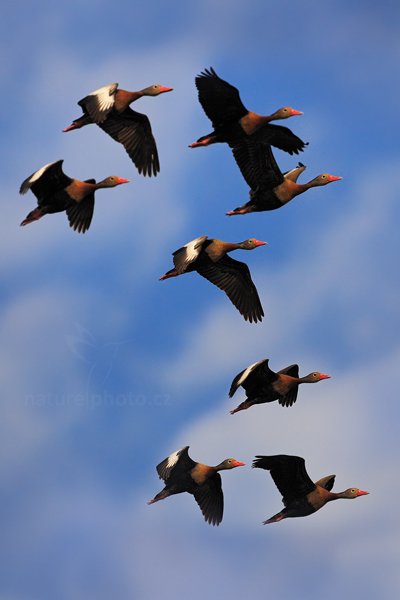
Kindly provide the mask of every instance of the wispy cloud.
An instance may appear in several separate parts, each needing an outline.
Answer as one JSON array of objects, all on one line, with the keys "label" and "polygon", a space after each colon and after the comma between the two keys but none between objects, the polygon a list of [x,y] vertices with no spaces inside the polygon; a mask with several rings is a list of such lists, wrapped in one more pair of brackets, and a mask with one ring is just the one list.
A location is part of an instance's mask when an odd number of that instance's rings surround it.
[{"label": "wispy cloud", "polygon": [[[3,386],[1,479],[7,511],[3,527],[5,591],[12,600],[135,597],[145,600],[205,597],[200,575],[207,574],[209,597],[259,597],[261,589],[280,598],[307,597],[334,600],[340,590],[356,586],[364,599],[390,597],[399,586],[394,533],[398,530],[396,469],[398,412],[395,374],[399,362],[397,256],[397,158],[392,126],[396,88],[389,90],[398,61],[398,37],[392,10],[332,2],[328,9],[312,0],[298,4],[233,3],[223,0],[182,8],[181,4],[143,6],[139,20],[132,5],[121,6],[117,27],[103,16],[104,3],[53,9],[39,4],[27,22],[21,19],[19,6],[5,13],[11,35],[2,37],[7,108],[3,116],[2,241],[2,345],[0,367]],[[307,111],[292,127],[311,143],[304,157],[310,176],[327,169],[345,179],[331,188],[311,191],[280,211],[228,220],[223,213],[248,194],[227,147],[190,151],[186,145],[211,127],[197,100],[193,76],[209,65],[239,88],[248,107],[261,112],[287,102]],[[359,484],[372,494],[353,503],[336,502],[314,516],[265,527],[260,522],[280,508],[280,497],[268,474],[245,468],[222,474],[226,503],[224,522],[219,529],[206,526],[193,498],[185,493],[149,508],[145,503],[159,488],[155,462],[187,443],[194,458],[213,464],[231,454],[249,464],[256,453],[280,452],[304,454],[311,477],[337,472],[337,489]],[[271,242],[266,251],[236,257],[248,263],[267,312],[262,325],[246,324],[222,294],[194,274],[163,287],[156,279],[168,267],[172,250],[201,233],[237,241],[253,234]],[[138,176],[123,149],[94,126],[65,135],[60,130],[81,112],[76,102],[88,92],[114,80],[128,90],[158,82],[174,87],[174,93],[138,102],[134,109],[149,115],[159,150],[162,173],[153,181]],[[117,174],[133,180],[127,187],[98,193],[92,229],[83,237],[70,230],[65,215],[52,215],[24,229],[18,224],[36,202],[32,194],[19,198],[19,183],[42,164],[63,157],[66,173],[82,179]],[[331,381],[301,388],[296,405],[286,410],[274,403],[231,416],[227,393],[231,379],[242,367],[267,356],[275,370],[298,361],[302,373],[317,369],[332,373]],[[172,401],[167,407],[148,400],[160,392]],[[132,391],[135,401],[119,405],[113,400]],[[99,403],[89,408],[86,395],[97,394]],[[278,154],[282,167],[296,161]]]}]

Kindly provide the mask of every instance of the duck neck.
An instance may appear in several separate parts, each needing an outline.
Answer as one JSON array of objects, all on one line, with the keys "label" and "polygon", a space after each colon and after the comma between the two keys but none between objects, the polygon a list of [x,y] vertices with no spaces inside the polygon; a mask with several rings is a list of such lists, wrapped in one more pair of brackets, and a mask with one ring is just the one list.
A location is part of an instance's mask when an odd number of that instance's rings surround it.
[{"label": "duck neck", "polygon": [[267,116],[263,117],[267,123],[268,123],[275,120],[281,120],[286,117],[282,117],[280,114],[280,111],[277,111]]},{"label": "duck neck", "polygon": [[243,248],[242,243],[236,243],[230,242],[220,241],[220,246],[222,253],[223,254],[228,253],[234,250]]},{"label": "duck neck", "polygon": [[227,252],[238,249],[247,249],[244,244],[244,242],[239,242],[241,243],[228,243],[228,247]]},{"label": "duck neck", "polygon": [[292,191],[293,195],[293,197],[303,193],[311,187],[313,186],[309,184],[312,182],[303,183],[305,184],[300,184],[294,181],[290,181],[291,184],[290,187]]},{"label": "duck neck", "polygon": [[272,121],[277,119],[277,117],[274,117],[273,113],[272,115],[260,115],[259,117],[261,126],[265,125],[271,122]]},{"label": "duck neck", "polygon": [[107,180],[102,180],[102,181],[95,183],[91,183],[87,184],[91,189],[95,190],[109,187],[109,185],[107,182]]},{"label": "duck neck", "polygon": [[311,188],[316,187],[322,184],[319,182],[319,178],[317,177],[302,185],[304,186],[301,187],[305,188],[302,190],[304,191]]},{"label": "duck neck", "polygon": [[133,91],[133,92],[120,89],[116,92],[115,103],[115,109],[118,111],[122,111],[126,109],[129,105],[138,99],[143,96],[142,91]]},{"label": "duck neck", "polygon": [[223,462],[219,464],[210,468],[215,472],[225,470],[228,468]]},{"label": "duck neck", "polygon": [[347,496],[345,491],[341,492],[329,492],[328,502],[329,501],[339,499],[348,499],[348,496]]},{"label": "duck neck", "polygon": [[298,383],[313,383],[313,382],[310,377],[310,375],[308,375],[297,379]]}]

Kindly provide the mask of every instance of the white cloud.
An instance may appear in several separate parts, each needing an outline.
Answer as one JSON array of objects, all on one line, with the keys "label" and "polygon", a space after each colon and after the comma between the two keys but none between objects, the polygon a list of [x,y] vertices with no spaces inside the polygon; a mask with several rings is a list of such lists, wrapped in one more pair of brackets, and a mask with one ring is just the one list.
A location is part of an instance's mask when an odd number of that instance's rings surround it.
[{"label": "white cloud", "polygon": [[[332,223],[326,223],[323,231],[314,238],[313,245],[303,248],[301,253],[294,250],[283,264],[274,269],[274,248],[270,246],[263,270],[252,267],[251,258],[243,257],[249,265],[260,294],[266,315],[262,324],[250,325],[244,322],[223,294],[215,292],[215,308],[208,310],[185,332],[181,351],[176,358],[166,363],[164,375],[167,385],[188,386],[214,380],[231,370],[232,377],[249,363],[270,356],[272,368],[281,368],[279,361],[300,362],[301,372],[328,369],[317,357],[313,366],[308,358],[308,366],[294,356],[294,343],[304,356],[310,353],[315,335],[326,317],[320,315],[321,307],[339,307],[344,316],[354,315],[346,324],[348,341],[360,339],[360,326],[368,341],[377,333],[371,318],[369,302],[360,302],[360,298],[372,293],[379,286],[380,294],[374,298],[375,303],[374,312],[384,311],[387,318],[389,309],[396,319],[397,308],[390,302],[395,284],[388,272],[382,271],[380,261],[376,261],[376,244],[381,230],[388,232],[394,227],[393,215],[396,205],[394,169],[388,166],[370,176],[360,173],[361,185],[351,193],[352,201]],[[210,284],[191,275],[193,287]],[[382,206],[376,202],[378,188],[386,203]],[[385,247],[380,244],[380,256],[385,255]],[[326,344],[328,355],[330,342],[327,338]],[[295,342],[300,332],[303,339]],[[342,197],[346,200],[350,197],[348,193]]]},{"label": "white cloud", "polygon": [[[337,473],[335,489],[340,491],[354,485],[372,493],[353,502],[337,501],[307,519],[290,520],[265,528],[260,522],[282,509],[280,495],[267,472],[246,468],[223,474],[226,508],[223,526],[227,538],[254,535],[254,543],[262,537],[267,548],[276,543],[286,555],[289,547],[294,554],[312,562],[316,547],[320,547],[322,537],[330,542],[325,547],[326,558],[331,562],[334,581],[350,581],[354,572],[361,574],[371,565],[382,564],[382,570],[374,569],[376,587],[385,598],[399,582],[395,558],[395,539],[386,519],[377,519],[376,514],[393,515],[392,526],[398,528],[396,500],[400,489],[392,474],[396,472],[397,456],[389,450],[395,442],[388,424],[391,410],[385,399],[396,397],[395,374],[400,356],[398,343],[383,344],[362,363],[356,352],[336,369],[331,380],[300,388],[297,403],[288,410],[275,403],[253,407],[232,417],[227,412],[241,401],[241,391],[231,400],[216,395],[214,409],[206,408],[179,432],[172,435],[160,458],[187,443],[193,458],[213,465],[231,454],[250,465],[254,455],[282,453],[304,455],[310,476],[317,479],[327,474]],[[296,347],[302,373],[322,368],[320,346],[313,343],[313,321],[319,322],[319,307],[335,304],[335,298],[346,304],[346,312],[354,317],[348,320],[346,334],[349,340],[360,339],[360,322],[372,328],[366,339],[376,334],[370,315],[370,305],[361,301],[377,285],[380,290],[374,310],[395,317],[397,309],[389,303],[395,284],[389,274],[382,271],[380,261],[375,260],[376,239],[383,229],[389,237],[395,226],[393,215],[396,204],[393,170],[390,165],[365,178],[341,216],[318,236],[315,247],[297,257],[291,256],[284,268],[267,277],[265,285],[260,286],[262,299],[269,293],[268,314],[263,325],[253,327],[243,322],[228,304],[204,312],[200,321],[186,332],[178,358],[166,361],[163,376],[168,385],[186,394],[190,403],[191,390],[226,381],[226,392],[234,375],[254,360],[270,355],[273,368],[280,369],[292,359]],[[221,555],[210,550],[209,534],[201,534],[201,516],[192,499],[185,494],[183,499],[170,498],[168,507],[156,506],[158,523],[161,511],[164,519],[156,533],[147,543],[151,546],[159,539],[175,539],[174,556],[168,561],[165,557],[162,572],[166,574],[176,559],[193,578],[199,563],[216,578],[214,560],[221,566]],[[179,550],[181,531],[192,525],[196,531],[190,559]],[[282,592],[283,566],[272,558],[275,586]],[[238,598],[239,579],[233,576],[231,593]],[[376,203],[377,189],[385,200],[384,205]],[[311,333],[296,341],[297,336],[309,328]],[[253,279],[260,280],[258,268]],[[232,561],[233,548],[228,554]]]},{"label": "white cloud", "polygon": [[[205,596],[199,573],[208,575],[210,597],[260,597],[260,589],[281,598],[321,594],[330,600],[359,577],[364,599],[368,586],[380,598],[398,588],[395,535],[398,528],[395,423],[397,418],[395,374],[400,356],[395,333],[398,316],[396,272],[397,201],[396,194],[398,162],[381,139],[355,140],[351,127],[345,139],[358,144],[356,157],[333,134],[343,130],[343,119],[364,120],[367,139],[375,117],[362,109],[365,79],[372,94],[382,93],[378,111],[387,112],[396,94],[386,95],[378,84],[396,65],[396,43],[390,24],[378,27],[364,9],[343,20],[342,6],[337,21],[313,2],[269,8],[268,19],[255,19],[247,4],[202,2],[180,33],[176,25],[165,44],[150,36],[147,46],[129,45],[117,52],[110,41],[108,61],[86,59],[79,36],[56,48],[56,31],[65,36],[62,17],[42,23],[41,32],[55,28],[47,38],[30,25],[35,41],[26,52],[10,52],[9,74],[23,73],[18,89],[18,114],[4,143],[6,179],[1,183],[3,246],[2,274],[9,293],[4,299],[1,369],[3,383],[1,478],[12,510],[4,540],[7,578],[29,592],[4,596],[4,600],[23,600],[31,596],[77,598],[137,597],[143,599]],[[247,325],[223,295],[204,280],[187,281],[190,299],[199,285],[210,294],[199,300],[186,331],[180,331],[179,280],[170,283],[177,295],[177,312],[163,317],[170,320],[181,346],[150,371],[173,396],[186,395],[188,410],[182,428],[169,423],[153,439],[151,426],[137,433],[137,423],[110,411],[106,427],[98,426],[99,412],[87,412],[79,405],[47,407],[23,403],[28,394],[78,394],[87,387],[90,363],[72,352],[66,341],[80,325],[102,344],[131,338],[138,322],[150,321],[153,332],[161,315],[148,315],[146,308],[159,267],[168,268],[170,252],[209,225],[227,240],[255,224],[258,231],[279,230],[279,242],[292,246],[284,258],[272,244],[262,253],[237,257],[248,262],[263,299],[266,316],[262,325]],[[291,88],[295,97],[312,96],[316,109],[298,127],[312,143],[304,159],[312,176],[332,158],[349,169],[343,182],[327,189],[315,190],[275,215],[260,215],[232,223],[221,214],[236,183],[223,181],[224,150],[193,154],[185,146],[210,127],[196,99],[193,76],[210,63],[238,85],[252,108],[264,107]],[[221,528],[207,527],[195,502],[187,493],[150,507],[144,503],[162,486],[146,457],[160,448],[160,459],[184,444],[190,444],[192,457],[212,464],[231,454],[250,463],[255,453],[283,452],[304,454],[312,477],[337,471],[337,490],[357,484],[372,493],[353,502],[336,502],[312,516],[263,528],[261,521],[281,509],[279,493],[266,473],[245,468],[222,474],[227,507]],[[154,181],[138,177],[123,150],[95,127],[64,135],[60,130],[81,112],[75,102],[89,91],[114,79],[127,89],[158,82],[173,86],[176,91],[156,99],[144,99],[134,107],[150,116],[160,153],[162,174]],[[85,237],[70,231],[64,215],[49,216],[37,224],[19,230],[19,223],[35,203],[32,194],[18,198],[18,184],[40,165],[63,156],[68,175],[101,178],[112,172],[132,178],[132,184],[98,194],[93,227]],[[275,370],[298,360],[302,372],[333,369],[331,381],[301,388],[296,406],[286,410],[274,403],[231,416],[227,412],[241,400],[226,398],[231,378],[248,363],[268,355]],[[135,450],[131,461],[143,469],[128,488],[126,468],[117,460],[102,466],[101,450],[112,445],[120,432],[120,442]],[[367,25],[388,61],[377,70],[362,56]],[[126,377],[150,350],[135,340],[124,350]],[[325,95],[332,91],[332,77],[341,90],[320,110],[316,81]],[[216,397],[212,411],[208,400],[191,416],[202,389]],[[226,199],[214,203],[212,185],[226,185]],[[306,59],[297,61],[292,49],[301,41]],[[139,447],[125,443],[127,436],[144,438]],[[284,43],[280,23],[286,8],[292,19],[286,19]],[[96,41],[90,29],[84,28],[85,43]],[[117,293],[104,291],[111,281],[119,283]],[[388,124],[387,115],[382,114],[382,132]],[[239,83],[254,79],[253,89]],[[330,70],[338,56],[342,62]]]}]

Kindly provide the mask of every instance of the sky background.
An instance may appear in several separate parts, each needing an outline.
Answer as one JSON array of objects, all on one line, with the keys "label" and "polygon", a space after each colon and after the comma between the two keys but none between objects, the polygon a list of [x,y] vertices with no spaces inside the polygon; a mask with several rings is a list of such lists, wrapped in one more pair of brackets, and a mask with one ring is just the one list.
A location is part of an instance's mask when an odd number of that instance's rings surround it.
[{"label": "sky background", "polygon": [[[332,600],[343,594],[364,600],[391,599],[399,588],[398,366],[400,361],[399,322],[398,227],[400,217],[398,124],[400,39],[398,1],[270,1],[122,2],[112,5],[102,0],[27,3],[15,0],[4,5],[0,27],[2,97],[1,126],[1,372],[2,392],[0,424],[1,571],[0,600],[204,599],[273,597],[278,600]],[[310,145],[299,159],[307,165],[302,182],[324,172],[344,177],[341,182],[311,190],[278,211],[228,218],[224,213],[247,201],[248,189],[226,145],[189,149],[187,145],[212,129],[197,100],[194,77],[209,65],[239,89],[245,106],[264,115],[288,104],[305,113],[285,123]],[[124,150],[95,126],[64,134],[61,130],[82,113],[76,102],[91,91],[114,81],[130,91],[158,83],[175,88],[173,93],[139,100],[133,107],[149,116],[160,154],[161,172],[155,180],[139,176]],[[261,324],[247,324],[219,290],[195,274],[163,282],[157,278],[172,266],[171,252],[201,234],[236,242],[255,236],[269,245],[234,257],[249,264],[266,316]],[[81,179],[118,175],[132,180],[127,186],[97,192],[94,218],[89,232],[81,236],[69,228],[65,214],[50,215],[24,229],[18,225],[35,205],[34,195],[18,196],[20,182],[43,165],[62,158],[66,174]],[[313,479],[336,472],[336,491],[355,485],[372,493],[351,503],[338,502],[305,519],[291,519],[266,527],[260,523],[282,509],[280,496],[268,473],[249,468],[255,454],[301,454]],[[171,452],[187,444],[193,459],[213,465],[230,456],[247,463],[246,467],[222,474],[225,503],[224,522],[216,529],[206,524],[193,498],[185,493],[149,507],[145,502],[163,487],[154,467]],[[289,410],[272,403],[232,415],[228,413],[245,397],[241,389],[231,401],[227,395],[233,376],[250,364],[267,356],[274,371],[298,362],[302,376],[315,370],[331,374],[332,379],[300,388],[297,403]],[[282,171],[296,166],[297,158],[275,152]]]}]

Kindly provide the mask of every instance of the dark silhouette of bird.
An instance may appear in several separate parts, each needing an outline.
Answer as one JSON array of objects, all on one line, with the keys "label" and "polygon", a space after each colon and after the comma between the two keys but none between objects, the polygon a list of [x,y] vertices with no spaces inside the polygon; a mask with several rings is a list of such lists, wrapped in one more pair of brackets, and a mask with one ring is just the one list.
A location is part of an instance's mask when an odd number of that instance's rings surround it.
[{"label": "dark silhouette of bird", "polygon": [[245,180],[251,188],[249,193],[250,199],[247,203],[226,213],[228,216],[273,210],[283,206],[312,187],[323,186],[343,178],[324,173],[304,184],[297,183],[297,178],[300,173],[297,169],[293,170],[296,174],[295,178],[294,176],[282,173],[276,162],[270,146],[265,144],[255,143],[249,139],[245,139],[236,144],[232,151],[241,172]]},{"label": "dark silhouette of bird", "polygon": [[356,488],[349,488],[342,492],[337,493],[331,492],[335,479],[335,475],[326,476],[314,483],[310,478],[305,467],[305,462],[303,458],[296,456],[282,455],[266,456],[258,455],[253,462],[252,467],[269,470],[272,478],[283,498],[284,509],[262,523],[267,524],[277,522],[286,518],[308,516],[323,507],[326,503],[340,498],[352,499],[370,493]]},{"label": "dark silhouette of bird", "polygon": [[254,136],[260,142],[272,145],[291,154],[296,154],[304,149],[306,144],[286,127],[269,124],[274,120],[285,119],[297,115],[302,115],[302,112],[286,106],[269,115],[263,116],[248,110],[242,103],[238,89],[219,77],[213,68],[203,70],[203,72],[195,78],[199,101],[204,111],[214,127],[214,131],[200,138],[188,147],[194,148],[220,142],[227,143],[231,146],[241,139]]},{"label": "dark silhouette of bird", "polygon": [[219,471],[236,468],[245,464],[232,458],[226,459],[216,466],[210,466],[193,461],[188,454],[189,445],[167,456],[156,468],[159,476],[165,483],[165,487],[147,504],[152,504],[178,493],[187,492],[193,495],[201,510],[206,522],[213,525],[219,525],[223,519],[224,499],[222,489],[221,477]]},{"label": "dark silhouette of bird", "polygon": [[94,178],[84,181],[71,178],[64,173],[62,169],[63,160],[60,160],[47,164],[31,175],[21,184],[20,193],[24,194],[30,189],[37,198],[38,207],[31,211],[20,224],[24,226],[40,219],[45,215],[65,211],[71,227],[79,233],[84,233],[89,229],[93,215],[95,199],[95,191],[99,189],[115,187],[122,184],[130,181],[113,175],[97,183]]},{"label": "dark silhouette of bird", "polygon": [[159,280],[163,280],[181,275],[192,271],[196,271],[226,293],[228,297],[245,319],[251,322],[261,321],[264,314],[257,290],[251,278],[250,272],[246,264],[233,259],[226,254],[236,249],[251,250],[267,243],[251,238],[239,243],[232,243],[214,239],[210,239],[206,236],[201,236],[190,242],[173,253],[174,268],[165,273]]},{"label": "dark silhouette of bird", "polygon": [[131,109],[129,105],[143,96],[156,96],[174,89],[157,84],[148,87],[138,91],[129,91],[118,89],[118,83],[112,83],[92,92],[77,103],[85,113],[62,131],[66,132],[80,128],[94,122],[116,141],[122,144],[141,175],[156,176],[160,169],[158,154],[155,140],[152,133],[150,122],[147,116]]},{"label": "dark silhouette of bird", "polygon": [[277,372],[272,371],[269,367],[269,359],[263,359],[251,365],[239,373],[232,382],[228,396],[232,397],[241,385],[246,391],[247,398],[232,411],[231,414],[247,409],[256,404],[268,403],[277,400],[281,406],[288,407],[292,406],[296,402],[298,391],[298,386],[303,383],[314,383],[331,377],[329,375],[317,372],[313,372],[303,377],[299,377],[299,366],[296,364],[291,365]]}]

